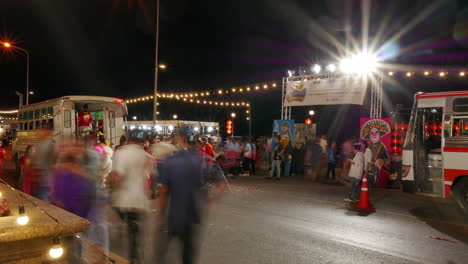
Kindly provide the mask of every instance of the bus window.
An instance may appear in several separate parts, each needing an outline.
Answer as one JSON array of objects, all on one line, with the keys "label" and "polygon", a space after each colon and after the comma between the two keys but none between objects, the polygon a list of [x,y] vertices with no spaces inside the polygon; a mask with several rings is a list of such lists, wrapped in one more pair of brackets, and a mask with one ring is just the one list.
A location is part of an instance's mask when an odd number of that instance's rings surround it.
[{"label": "bus window", "polygon": [[109,111],[109,124],[110,128],[114,128],[115,126],[115,112],[111,111],[110,113]]},{"label": "bus window", "polygon": [[40,110],[38,109],[37,108],[34,112],[34,119],[38,119],[41,118],[40,115]]},{"label": "bus window", "polygon": [[452,132],[454,137],[459,136],[468,136],[468,118],[454,118],[453,123],[453,128]]},{"label": "bus window", "polygon": [[64,113],[64,127],[66,128],[70,128],[72,123],[70,122],[72,122],[71,117],[71,111],[69,110],[65,110]]},{"label": "bus window", "polygon": [[48,118],[53,118],[54,112],[53,107],[48,107],[47,110],[47,114]]},{"label": "bus window", "polygon": [[453,111],[456,112],[468,112],[468,98],[455,98],[453,102]]}]

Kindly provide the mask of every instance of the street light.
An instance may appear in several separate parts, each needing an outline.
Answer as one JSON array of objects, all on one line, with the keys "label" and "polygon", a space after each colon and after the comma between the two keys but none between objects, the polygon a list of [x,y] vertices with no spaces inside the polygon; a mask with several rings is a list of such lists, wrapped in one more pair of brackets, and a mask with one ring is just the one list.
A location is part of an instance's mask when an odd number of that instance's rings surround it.
[{"label": "street light", "polygon": [[234,118],[236,117],[236,113],[232,112],[234,113],[231,113],[231,117]]},{"label": "street light", "polygon": [[155,66],[154,89],[153,100],[154,98],[153,105],[153,123],[156,123],[157,117],[157,102],[158,82],[158,68],[159,70],[158,63],[158,54],[159,34],[159,24],[160,4],[160,0],[156,0],[156,25],[155,36],[156,34],[155,43]]},{"label": "street light", "polygon": [[164,64],[160,64],[158,65],[159,69],[165,70],[167,67],[168,66]]},{"label": "street light", "polygon": [[316,113],[315,112],[314,110],[310,110],[309,113],[310,116],[312,116]]},{"label": "street light", "polygon": [[177,119],[178,117],[175,113],[173,116],[173,119]]},{"label": "street light", "polygon": [[133,120],[137,120],[137,116],[133,116],[132,118]]},{"label": "street light", "polygon": [[29,88],[29,61],[30,56],[29,52],[25,49],[17,46],[13,46],[11,43],[7,42],[4,42],[0,43],[2,45],[6,48],[16,49],[21,51],[25,53],[26,54],[27,62],[26,68],[27,66],[26,73],[26,105],[29,105],[29,93],[30,95]]}]

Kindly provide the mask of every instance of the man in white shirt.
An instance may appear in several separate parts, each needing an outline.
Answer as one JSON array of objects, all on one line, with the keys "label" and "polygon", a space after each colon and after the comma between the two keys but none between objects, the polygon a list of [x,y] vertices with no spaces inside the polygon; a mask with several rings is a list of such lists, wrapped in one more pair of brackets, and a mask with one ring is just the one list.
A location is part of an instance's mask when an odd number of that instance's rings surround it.
[{"label": "man in white shirt", "polygon": [[353,151],[355,155],[353,159],[351,161],[350,159],[351,165],[351,167],[349,172],[349,176],[351,179],[352,187],[348,198],[344,199],[347,202],[355,202],[359,200],[360,183],[364,172],[364,156],[362,152],[361,151],[361,145],[359,144],[355,144],[354,147]]},{"label": "man in white shirt", "polygon": [[142,218],[143,214],[147,209],[148,200],[144,186],[149,177],[151,169],[151,156],[143,150],[140,139],[131,137],[128,144],[118,149],[114,154],[113,167],[113,171],[110,177],[110,183],[113,188],[112,203],[118,212],[123,221],[127,223],[129,238],[130,264],[141,263],[141,254],[139,251],[140,248],[138,244],[139,238],[139,224]]}]

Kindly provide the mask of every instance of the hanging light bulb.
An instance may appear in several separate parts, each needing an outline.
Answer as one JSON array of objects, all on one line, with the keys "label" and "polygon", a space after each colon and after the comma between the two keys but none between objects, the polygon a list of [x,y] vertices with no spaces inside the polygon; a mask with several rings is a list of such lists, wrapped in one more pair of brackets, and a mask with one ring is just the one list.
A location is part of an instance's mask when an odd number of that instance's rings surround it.
[{"label": "hanging light bulb", "polygon": [[53,259],[57,259],[61,257],[63,255],[64,251],[62,245],[61,247],[60,238],[57,236],[53,238],[53,245],[49,250],[49,256]]},{"label": "hanging light bulb", "polygon": [[276,83],[273,83],[272,86],[275,87],[277,86]]},{"label": "hanging light bulb", "polygon": [[25,209],[23,204],[19,205],[19,215],[17,219],[17,223],[22,226],[27,224],[29,222],[29,218],[25,213]]}]

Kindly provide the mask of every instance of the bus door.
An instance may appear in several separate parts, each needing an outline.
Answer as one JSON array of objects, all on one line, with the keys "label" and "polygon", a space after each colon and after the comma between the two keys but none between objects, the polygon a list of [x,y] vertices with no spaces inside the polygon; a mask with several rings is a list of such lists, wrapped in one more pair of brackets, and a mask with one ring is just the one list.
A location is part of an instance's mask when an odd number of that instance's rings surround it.
[{"label": "bus door", "polygon": [[417,117],[417,122],[415,122],[414,169],[415,183],[416,191],[422,193],[433,194],[439,196],[443,196],[443,186],[444,182],[443,177],[443,161],[442,157],[443,139],[443,107],[429,107],[427,108],[418,108]]},{"label": "bus door", "polygon": [[62,109],[63,113],[61,114],[62,118],[62,121],[61,138],[65,138],[78,135],[76,133],[77,126],[76,128],[75,116],[76,114],[75,108],[75,104],[72,102],[64,102],[63,105]]},{"label": "bus door", "polygon": [[118,104],[113,103],[111,104],[107,104],[104,108],[104,134],[105,138],[109,141],[109,144],[113,147],[118,146],[120,138],[123,134],[123,124],[122,107]]}]

